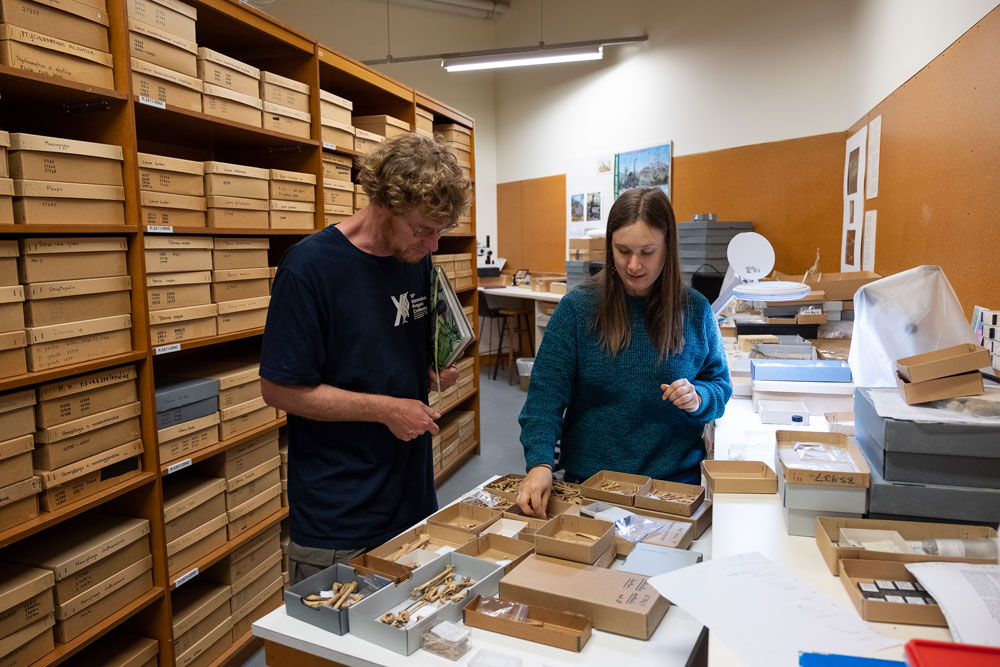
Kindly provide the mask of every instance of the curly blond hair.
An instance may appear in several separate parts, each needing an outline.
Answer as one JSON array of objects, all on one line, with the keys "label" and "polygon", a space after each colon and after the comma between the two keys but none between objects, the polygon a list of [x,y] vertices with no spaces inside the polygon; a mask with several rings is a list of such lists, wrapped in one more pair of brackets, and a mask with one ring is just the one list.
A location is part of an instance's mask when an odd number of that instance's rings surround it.
[{"label": "curly blond hair", "polygon": [[470,181],[462,172],[454,155],[442,141],[418,134],[403,134],[388,139],[367,156],[361,158],[358,181],[373,203],[383,206],[395,215],[401,215],[419,208],[429,220],[441,225],[453,224],[468,208],[470,199]]}]

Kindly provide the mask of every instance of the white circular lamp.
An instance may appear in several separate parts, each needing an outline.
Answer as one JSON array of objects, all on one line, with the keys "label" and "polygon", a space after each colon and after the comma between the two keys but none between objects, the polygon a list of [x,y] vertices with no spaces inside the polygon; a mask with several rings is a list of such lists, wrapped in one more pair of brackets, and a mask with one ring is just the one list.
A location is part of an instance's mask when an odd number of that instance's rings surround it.
[{"label": "white circular lamp", "polygon": [[806,283],[784,281],[760,281],[773,271],[775,259],[773,247],[765,237],[755,232],[746,232],[736,235],[731,241],[727,250],[729,265],[719,297],[712,305],[713,312],[718,316],[730,301],[735,298],[751,301],[767,301],[776,302],[797,300],[806,297],[812,290]]}]

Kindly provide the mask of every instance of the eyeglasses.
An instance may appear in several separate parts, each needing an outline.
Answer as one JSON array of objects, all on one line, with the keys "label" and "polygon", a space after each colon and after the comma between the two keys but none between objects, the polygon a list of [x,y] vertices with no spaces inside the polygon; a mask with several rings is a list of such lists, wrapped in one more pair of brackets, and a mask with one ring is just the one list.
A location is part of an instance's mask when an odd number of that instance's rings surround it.
[{"label": "eyeglasses", "polygon": [[415,238],[423,238],[434,234],[443,235],[457,228],[459,223],[455,223],[439,228],[414,226],[408,223],[407,224]]}]

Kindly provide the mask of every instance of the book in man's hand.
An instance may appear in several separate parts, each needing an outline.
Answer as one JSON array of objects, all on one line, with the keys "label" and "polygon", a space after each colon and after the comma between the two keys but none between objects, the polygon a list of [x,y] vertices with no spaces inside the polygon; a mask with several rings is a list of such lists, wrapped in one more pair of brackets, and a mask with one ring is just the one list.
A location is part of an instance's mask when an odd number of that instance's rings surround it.
[{"label": "book in man's hand", "polygon": [[436,372],[453,364],[459,359],[474,339],[474,331],[460,303],[456,294],[443,270],[439,267],[434,267],[431,278],[431,311],[435,316],[431,344],[431,356],[434,363]]}]

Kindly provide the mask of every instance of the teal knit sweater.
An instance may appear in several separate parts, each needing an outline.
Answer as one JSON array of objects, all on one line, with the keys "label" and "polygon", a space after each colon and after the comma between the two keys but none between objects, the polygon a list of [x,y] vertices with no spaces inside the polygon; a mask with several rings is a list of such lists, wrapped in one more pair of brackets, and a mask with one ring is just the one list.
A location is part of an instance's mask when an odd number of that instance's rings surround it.
[{"label": "teal knit sweater", "polygon": [[[539,464],[553,464],[556,441],[561,441],[561,463],[568,473],[584,479],[601,470],[635,473],[661,480],[698,465],[705,455],[701,436],[704,425],[721,416],[732,392],[721,336],[707,300],[698,292],[687,289],[683,350],[661,362],[644,328],[645,297],[629,297],[632,339],[629,347],[612,356],[602,348],[597,331],[590,327],[599,299],[598,287],[583,285],[563,298],[549,321],[533,367],[528,396],[519,418],[527,470]],[[703,401],[697,412],[688,413],[663,400],[660,384],[668,384],[685,377],[694,385]]]}]

